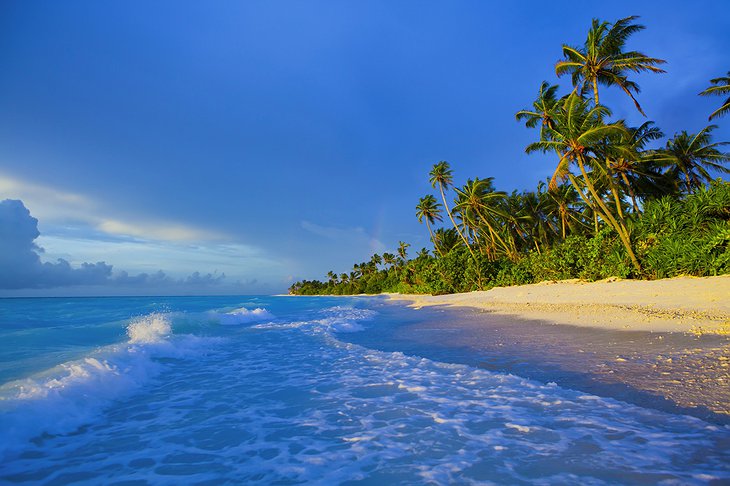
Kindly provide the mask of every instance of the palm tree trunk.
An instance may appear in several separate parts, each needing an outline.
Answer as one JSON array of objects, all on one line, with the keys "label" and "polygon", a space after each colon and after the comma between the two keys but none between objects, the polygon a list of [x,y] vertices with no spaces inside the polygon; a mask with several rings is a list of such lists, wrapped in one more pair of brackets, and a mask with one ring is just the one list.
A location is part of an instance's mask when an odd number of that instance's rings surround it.
[{"label": "palm tree trunk", "polygon": [[444,256],[439,246],[436,242],[434,235],[430,226],[428,218],[424,218],[426,219],[426,224],[432,241],[434,245],[434,247],[438,252],[441,257],[443,257]]},{"label": "palm tree trunk", "polygon": [[593,80],[593,85],[594,95],[595,105],[598,106],[599,104],[599,99],[597,83],[597,77],[594,77]]},{"label": "palm tree trunk", "polygon": [[479,209],[477,209],[477,213],[481,218],[484,223],[487,226],[495,253],[494,255],[496,259],[496,253],[497,239],[503,250],[508,256],[511,260],[510,248],[508,246],[496,231],[490,223],[488,219],[483,215]]},{"label": "palm tree trunk", "polygon": [[620,196],[616,187],[611,181],[611,191],[614,198],[614,202],[616,207],[617,214],[621,223],[624,224],[624,218],[623,209],[621,204]]},{"label": "palm tree trunk", "polygon": [[689,174],[686,169],[683,168],[682,171],[685,177],[686,182],[687,186],[687,193],[690,194],[692,193],[692,186]]},{"label": "palm tree trunk", "polygon": [[632,201],[632,205],[636,214],[642,214],[638,206],[635,193],[625,173],[621,171],[621,176],[626,186]]},{"label": "palm tree trunk", "polygon": [[[616,230],[626,249],[633,264],[637,271],[641,272],[641,267],[632,248],[628,231],[625,226],[617,221],[610,212],[608,208],[599,196],[592,183],[591,183],[585,170],[584,163],[580,155],[577,159],[578,165],[585,180],[586,186],[593,197],[597,206],[593,207],[595,212],[600,206],[602,212],[601,216]],[[585,201],[589,204],[591,202]]]},{"label": "palm tree trunk", "polygon": [[445,196],[443,184],[439,183],[440,192],[443,200],[446,211],[454,227],[459,235],[466,245],[472,257],[476,260],[474,253],[468,241],[460,230],[458,226],[453,218],[451,211],[447,203]]}]

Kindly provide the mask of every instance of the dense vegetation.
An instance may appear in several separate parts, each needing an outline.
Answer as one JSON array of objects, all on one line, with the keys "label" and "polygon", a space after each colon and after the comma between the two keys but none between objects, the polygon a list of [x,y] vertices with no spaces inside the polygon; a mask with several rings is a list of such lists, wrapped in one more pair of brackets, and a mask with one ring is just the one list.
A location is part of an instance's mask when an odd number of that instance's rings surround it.
[{"label": "dense vegetation", "polygon": [[[647,72],[662,73],[662,60],[624,49],[628,37],[644,28],[629,17],[611,23],[594,20],[583,47],[563,46],[564,59],[556,63],[556,76],[571,75],[573,91],[558,98],[559,87],[543,81],[530,108],[518,111],[515,118],[536,131],[536,141],[525,147],[528,153],[537,151],[555,154],[555,169],[552,178],[538,184],[536,191],[505,193],[494,189],[492,177],[469,179],[463,187],[454,187],[451,167],[444,160],[434,165],[429,178],[440,199],[430,194],[422,197],[416,207],[416,216],[430,234],[433,250],[422,249],[415,257],[408,259],[408,244],[401,242],[396,254],[373,255],[370,261],[356,264],[349,273],[328,272],[328,281],[299,281],[290,288],[292,294],[349,294],[391,292],[416,293],[450,293],[568,278],[595,280],[613,276],[654,279],[685,274],[702,276],[730,273],[730,183],[712,179],[711,173],[729,173],[730,154],[720,151],[727,142],[712,142],[713,124],[696,133],[679,132],[661,144],[665,136],[650,120],[635,128],[620,120],[611,120],[611,110],[600,103],[599,86],[621,88],[639,112],[644,113],[636,97],[640,87],[628,78],[630,73]],[[730,71],[728,76],[714,79],[702,95],[730,95]],[[721,117],[730,111],[730,97],[709,118]]]}]

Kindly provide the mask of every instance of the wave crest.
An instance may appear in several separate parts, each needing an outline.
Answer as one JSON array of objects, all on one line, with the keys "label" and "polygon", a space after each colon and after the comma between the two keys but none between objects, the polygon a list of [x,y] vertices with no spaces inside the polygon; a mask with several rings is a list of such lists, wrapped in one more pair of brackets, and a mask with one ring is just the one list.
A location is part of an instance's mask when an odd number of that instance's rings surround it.
[{"label": "wave crest", "polygon": [[243,307],[224,313],[215,312],[215,317],[222,325],[237,325],[273,319],[276,317],[265,308],[257,308],[250,310],[244,307]]},{"label": "wave crest", "polygon": [[92,422],[112,401],[128,395],[146,383],[160,372],[164,366],[155,358],[184,358],[197,355],[209,349],[211,343],[221,342],[219,338],[200,337],[188,334],[173,337],[171,315],[161,313],[152,313],[135,319],[127,326],[126,333],[129,338],[127,342],[103,347],[83,358],[66,362],[28,378],[13,381],[0,386],[0,435],[4,440],[0,441],[0,457],[22,449],[29,440],[44,433],[61,434],[73,432],[83,425]]}]

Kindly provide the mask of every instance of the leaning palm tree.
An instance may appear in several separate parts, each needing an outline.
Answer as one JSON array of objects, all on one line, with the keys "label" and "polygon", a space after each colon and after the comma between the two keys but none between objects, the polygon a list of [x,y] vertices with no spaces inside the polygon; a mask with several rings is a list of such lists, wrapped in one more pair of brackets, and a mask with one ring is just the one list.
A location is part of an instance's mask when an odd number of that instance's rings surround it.
[{"label": "leaning palm tree", "polygon": [[[730,71],[728,71],[728,76],[715,78],[710,80],[710,83],[714,85],[699,93],[699,95],[714,95],[721,96],[730,95]],[[725,115],[730,112],[730,97],[728,97],[720,107],[709,116],[708,120],[711,120],[716,117]]]},{"label": "leaning palm tree", "polygon": [[[419,203],[416,207],[416,215],[419,223],[422,223],[424,219],[432,241],[435,245],[434,233],[431,227],[436,221],[442,221],[441,212],[441,206],[433,195],[428,195],[419,199]],[[437,250],[442,257],[444,255],[437,246]]]},{"label": "leaning palm tree", "polygon": [[724,164],[730,160],[730,153],[722,153],[717,147],[730,144],[730,142],[711,142],[711,132],[718,126],[710,125],[696,134],[689,134],[685,131],[680,132],[667,142],[666,147],[656,153],[653,159],[669,166],[668,172],[679,181],[680,187],[690,194],[701,187],[703,183],[713,181],[709,171],[730,173],[729,169]]},{"label": "leaning palm tree", "polygon": [[447,161],[441,161],[434,165],[430,173],[430,181],[434,189],[438,185],[446,212],[454,227],[461,238],[467,247],[472,257],[476,258],[469,242],[459,228],[453,217],[445,196],[445,188],[451,186],[453,182],[452,172]]},{"label": "leaning palm tree", "polygon": [[[608,169],[605,163],[604,152],[607,144],[617,143],[627,134],[623,123],[605,123],[603,119],[611,113],[609,109],[601,105],[592,106],[589,101],[571,93],[563,102],[555,114],[555,129],[545,129],[545,138],[526,147],[526,153],[538,151],[546,152],[555,151],[560,158],[550,184],[551,188],[557,186],[556,181],[568,178],[591,209],[617,232],[636,270],[640,271],[641,267],[632,248],[628,229],[620,214],[615,216],[602,197],[604,191],[593,182],[597,175],[602,177]],[[570,169],[572,165],[577,165],[583,181],[578,181]],[[614,201],[618,206],[622,201]]]},{"label": "leaning palm tree", "polygon": [[651,58],[638,51],[624,52],[625,43],[631,35],[644,29],[644,25],[632,24],[638,16],[631,16],[619,20],[612,24],[594,19],[583,48],[579,48],[563,45],[564,59],[556,63],[555,69],[558,77],[571,73],[573,84],[577,93],[582,96],[586,91],[593,90],[595,105],[599,104],[598,84],[609,86],[618,86],[631,98],[640,113],[645,114],[632,92],[637,94],[640,90],[637,84],[627,79],[627,72],[637,73],[647,71],[658,73],[666,72],[656,66],[666,63],[663,59]]}]

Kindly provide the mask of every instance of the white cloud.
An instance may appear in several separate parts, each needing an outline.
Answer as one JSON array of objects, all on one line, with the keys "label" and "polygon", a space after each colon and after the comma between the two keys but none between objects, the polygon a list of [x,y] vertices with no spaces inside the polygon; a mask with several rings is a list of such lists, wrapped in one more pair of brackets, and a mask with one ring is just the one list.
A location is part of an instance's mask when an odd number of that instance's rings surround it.
[{"label": "white cloud", "polygon": [[174,222],[140,218],[133,223],[114,216],[103,209],[99,203],[86,196],[24,181],[0,173],[0,199],[19,199],[45,224],[61,223],[66,224],[71,223],[82,224],[102,233],[115,236],[128,236],[149,240],[156,240],[172,242],[221,240],[226,238],[223,234]]},{"label": "white cloud", "polygon": [[[250,290],[258,286],[258,278],[264,276],[271,283],[283,280],[283,264],[264,257],[257,249],[243,245],[213,243],[193,244],[121,239],[102,241],[80,237],[41,237],[38,228],[38,220],[32,216],[21,200],[0,200],[0,295],[26,295],[30,292],[47,292],[51,289],[70,289],[104,295],[129,292],[143,293],[148,292],[215,292],[239,293],[245,288]],[[106,261],[110,257],[127,261],[123,270],[116,271]],[[84,255],[83,261],[73,258],[80,253]],[[173,272],[158,270],[173,267]],[[87,263],[88,258],[97,263]]]}]

